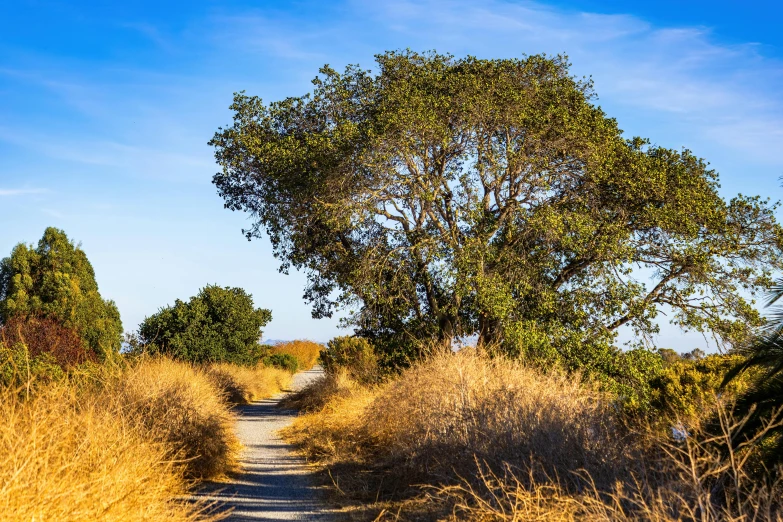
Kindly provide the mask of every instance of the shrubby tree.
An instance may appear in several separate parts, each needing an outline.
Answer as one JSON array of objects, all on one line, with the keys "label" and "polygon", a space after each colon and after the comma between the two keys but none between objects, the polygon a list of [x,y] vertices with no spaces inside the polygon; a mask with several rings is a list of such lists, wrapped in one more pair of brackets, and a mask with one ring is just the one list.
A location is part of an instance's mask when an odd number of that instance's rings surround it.
[{"label": "shrubby tree", "polygon": [[[447,348],[454,336],[478,335],[478,343],[546,363],[557,361],[571,368],[586,368],[632,381],[643,376],[622,374],[623,361],[614,345],[619,328],[631,328],[649,349],[658,330],[657,319],[664,308],[673,324],[710,335],[722,346],[741,345],[763,320],[753,304],[752,295],[771,286],[770,273],[782,267],[781,247],[783,234],[774,217],[775,206],[755,197],[720,198],[717,174],[692,153],[652,145],[644,138],[625,138],[615,122],[596,105],[591,81],[572,77],[566,57],[529,56],[522,59],[487,60],[407,51],[379,54],[374,72],[351,65],[341,74],[326,65],[315,80],[312,93],[267,104],[257,97],[236,93],[233,104],[234,122],[211,139],[222,171],[212,178],[228,209],[248,212],[254,220],[247,239],[268,235],[284,272],[293,266],[309,275],[304,297],[312,304],[314,317],[328,317],[341,307],[356,310],[349,321],[392,361],[403,362],[434,341]],[[635,352],[642,373],[659,371],[659,355]]]},{"label": "shrubby tree", "polygon": [[176,300],[174,305],[163,308],[157,313],[145,319],[139,327],[139,339],[149,350],[162,352],[178,359],[199,363],[224,361],[242,364],[255,362],[261,354],[259,343],[263,328],[271,319],[271,310],[254,308],[252,296],[240,288],[222,287],[209,284],[187,302]]},{"label": "shrubby tree", "polygon": [[658,348],[656,351],[661,357],[663,365],[666,367],[681,361],[682,358],[680,354],[674,350],[670,348]]},{"label": "shrubby tree", "polygon": [[72,242],[62,230],[50,227],[46,229],[37,247],[21,243],[14,247],[10,256],[0,261],[0,324],[5,324],[15,317],[30,318],[44,317],[55,320],[66,328],[73,329],[81,338],[87,348],[100,357],[104,357],[119,350],[123,332],[119,311],[113,301],[103,299],[99,292],[93,268],[83,250]]},{"label": "shrubby tree", "polygon": [[339,370],[344,370],[354,379],[363,384],[375,383],[381,380],[382,376],[378,366],[377,355],[368,340],[360,337],[352,336],[339,336],[330,340],[325,348],[321,350],[320,359],[324,369],[328,373],[335,373]]}]

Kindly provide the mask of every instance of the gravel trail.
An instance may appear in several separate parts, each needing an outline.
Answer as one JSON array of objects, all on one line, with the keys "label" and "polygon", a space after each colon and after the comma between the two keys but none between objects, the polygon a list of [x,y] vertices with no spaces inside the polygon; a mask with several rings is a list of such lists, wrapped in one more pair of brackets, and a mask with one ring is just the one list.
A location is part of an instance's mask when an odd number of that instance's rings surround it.
[{"label": "gravel trail", "polygon": [[[238,408],[237,433],[244,447],[241,457],[242,471],[229,482],[207,484],[197,493],[200,498],[217,503],[217,511],[232,510],[227,521],[238,522],[265,520],[304,520],[329,521],[333,519],[321,501],[311,470],[302,458],[294,453],[292,447],[280,439],[277,432],[291,423],[297,412],[279,408],[279,404],[285,393],[275,397],[256,402]],[[323,370],[316,367],[309,371],[297,373],[293,378],[292,391],[298,390],[321,375]]]}]

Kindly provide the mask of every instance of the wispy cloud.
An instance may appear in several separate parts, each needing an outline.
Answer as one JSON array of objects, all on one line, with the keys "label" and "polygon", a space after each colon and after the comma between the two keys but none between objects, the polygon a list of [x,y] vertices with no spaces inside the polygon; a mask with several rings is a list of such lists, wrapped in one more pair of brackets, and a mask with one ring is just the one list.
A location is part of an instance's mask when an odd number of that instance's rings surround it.
[{"label": "wispy cloud", "polygon": [[656,27],[636,17],[623,14],[606,15],[559,9],[541,3],[492,0],[478,3],[461,0],[425,0],[418,2],[392,0],[371,4],[355,1],[355,7],[414,48],[435,48],[459,54],[468,53],[488,57],[567,52],[574,63],[574,72],[592,75],[602,102],[673,122],[695,141],[712,142],[761,162],[783,166],[783,161],[777,151],[783,146],[783,81],[783,62],[761,55],[756,44],[723,45],[707,27]]},{"label": "wispy cloud", "polygon": [[[642,134],[668,147],[688,146],[717,165],[728,193],[775,191],[783,168],[783,65],[754,44],[728,45],[707,27],[661,27],[629,14],[598,14],[546,5],[545,0],[397,0],[320,2],[305,0],[292,8],[257,2],[255,9],[237,9],[225,4],[208,11],[180,10],[168,24],[160,18],[126,20],[110,36],[90,35],[89,46],[39,46],[0,48],[0,112],[4,116],[0,131],[0,222],[18,219],[18,207],[33,208],[26,220],[63,219],[82,235],[109,225],[108,218],[122,210],[124,219],[117,221],[130,234],[142,234],[139,223],[155,223],[143,231],[145,246],[157,242],[181,253],[196,245],[204,250],[229,253],[232,260],[246,259],[247,243],[224,243],[227,230],[237,230],[245,224],[237,214],[210,212],[220,206],[208,182],[216,168],[206,143],[220,124],[230,122],[230,93],[244,89],[269,101],[307,93],[318,67],[328,62],[338,69],[351,62],[372,68],[372,55],[391,49],[432,50],[491,59],[542,53],[569,53],[575,75],[593,75],[600,102],[629,134]],[[105,265],[105,272],[123,283],[114,287],[117,300],[139,299],[134,321],[155,303],[148,290],[150,285],[174,292],[171,281],[210,280],[214,274],[226,274],[225,261],[215,262],[214,272],[200,260],[182,272],[183,260],[171,254],[171,267],[191,278],[172,278],[166,270],[155,270],[159,277],[141,286],[120,263],[137,254],[142,265],[159,253],[119,245],[114,263]],[[295,273],[271,293],[292,296],[279,315],[290,318],[288,330],[307,324],[310,337],[323,337],[338,331],[309,322],[308,308],[297,304],[303,279]],[[268,281],[273,278],[255,262],[231,271],[237,282]],[[0,241],[12,245],[19,239],[10,227],[0,227]],[[264,263],[273,268],[267,244],[253,243]],[[50,187],[59,197],[33,196],[48,191],[37,187]],[[100,20],[103,26],[117,28],[117,20]]]}]

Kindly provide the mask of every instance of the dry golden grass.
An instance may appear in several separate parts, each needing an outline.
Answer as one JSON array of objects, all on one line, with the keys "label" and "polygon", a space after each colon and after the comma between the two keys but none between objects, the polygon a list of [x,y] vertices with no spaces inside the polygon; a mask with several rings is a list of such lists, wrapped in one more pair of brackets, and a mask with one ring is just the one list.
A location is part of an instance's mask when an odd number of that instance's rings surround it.
[{"label": "dry golden grass", "polygon": [[287,388],[290,384],[292,376],[289,372],[275,367],[267,367],[263,365],[252,367],[246,367],[224,363],[208,365],[206,372],[211,381],[221,390],[229,402],[233,404],[248,404],[255,400],[272,396]]},{"label": "dry golden grass", "polygon": [[126,422],[121,410],[114,409],[98,394],[77,394],[72,386],[58,385],[47,388],[28,400],[20,400],[19,395],[7,390],[0,392],[0,516],[6,522],[53,521],[64,522],[93,520],[133,522],[138,521],[191,521],[209,519],[198,514],[199,508],[196,504],[179,502],[174,499],[184,491],[180,468],[168,461],[166,447],[144,440],[145,434]]},{"label": "dry golden grass", "polygon": [[538,467],[544,472],[554,474],[563,469],[587,469],[596,476],[613,476],[618,457],[616,432],[610,404],[597,393],[579,384],[579,380],[556,374],[546,376],[506,359],[491,360],[469,350],[455,355],[438,355],[404,372],[399,378],[379,387],[359,387],[343,374],[328,377],[298,395],[299,405],[316,411],[299,418],[288,432],[292,439],[312,451],[318,448],[333,448],[332,452],[356,453],[373,458],[403,462],[421,469],[441,468],[447,470],[472,464],[475,456],[484,461],[500,463],[511,458],[535,456]]},{"label": "dry golden grass", "polygon": [[239,443],[233,431],[234,418],[226,398],[230,388],[245,400],[275,394],[290,381],[290,373],[274,368],[245,368],[228,365],[218,365],[205,369],[163,358],[141,358],[128,363],[81,366],[59,382],[30,384],[18,389],[0,388],[0,519],[12,521],[30,520],[183,521],[216,519],[204,514],[202,504],[180,501],[195,480],[218,478],[235,469]]},{"label": "dry golden grass", "polygon": [[582,385],[578,377],[554,373],[546,375],[504,358],[490,359],[469,349],[456,355],[446,354],[433,356],[427,363],[414,366],[386,387],[365,414],[363,421],[378,445],[393,459],[410,462],[427,469],[440,468],[447,470],[472,462],[474,457],[492,464],[535,457],[536,467],[548,475],[555,475],[564,470],[586,469],[595,480],[612,482],[621,455],[617,450],[621,443],[611,404],[601,394]]},{"label": "dry golden grass", "polygon": [[299,371],[311,369],[317,362],[323,346],[318,343],[306,340],[296,340],[289,342],[283,343],[272,347],[270,351],[273,354],[289,354],[296,358],[299,363]]},{"label": "dry golden grass", "polygon": [[284,406],[310,412],[295,419],[292,425],[281,432],[292,442],[303,448],[308,455],[326,462],[337,462],[362,457],[370,444],[370,438],[363,421],[366,410],[375,398],[378,390],[360,386],[348,376],[346,372],[339,371],[333,374],[328,374],[297,393],[290,396],[282,402]]},{"label": "dry golden grass", "polygon": [[366,507],[359,513],[382,520],[472,520],[491,521],[556,520],[698,520],[706,522],[729,520],[781,520],[782,485],[754,482],[752,451],[754,440],[728,457],[717,449],[726,443],[742,422],[725,413],[723,435],[707,435],[694,429],[684,442],[675,441],[649,428],[629,429],[618,417],[610,398],[581,383],[579,377],[553,373],[546,375],[506,359],[492,359],[470,350],[458,353],[437,355],[403,372],[398,378],[377,387],[361,387],[337,371],[291,399],[306,412],[283,434],[326,469],[340,502]]},{"label": "dry golden grass", "polygon": [[239,443],[233,429],[235,419],[222,393],[203,371],[188,364],[177,362],[164,358],[153,358],[134,365],[108,386],[104,393],[120,403],[126,417],[143,431],[147,440],[163,444],[168,451],[169,458],[175,459],[183,464],[186,476],[195,479],[203,479],[219,477],[235,469]]},{"label": "dry golden grass", "polygon": [[[542,482],[530,469],[523,474],[506,463],[502,474],[496,474],[488,466],[477,463],[477,476],[461,479],[459,484],[440,487],[436,496],[440,501],[452,506],[450,520],[509,521],[536,520],[573,521],[629,521],[672,522],[684,520],[705,522],[744,521],[783,521],[783,468],[763,478],[753,468],[753,449],[762,441],[763,433],[733,446],[726,446],[746,419],[733,417],[726,405],[718,402],[716,413],[720,420],[720,429],[713,433],[695,431],[683,441],[674,441],[658,436],[657,445],[663,454],[658,458],[641,457],[642,473],[630,474],[618,473],[618,481],[610,488],[600,489],[585,472],[576,471],[586,486],[580,492],[566,488],[557,480]],[[764,432],[783,422],[783,410],[766,422]]]}]

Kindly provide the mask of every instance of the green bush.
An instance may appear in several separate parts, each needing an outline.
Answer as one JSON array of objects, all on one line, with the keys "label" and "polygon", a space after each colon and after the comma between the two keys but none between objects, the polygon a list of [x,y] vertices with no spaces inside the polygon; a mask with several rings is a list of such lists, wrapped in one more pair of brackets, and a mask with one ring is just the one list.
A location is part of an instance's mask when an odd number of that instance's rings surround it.
[{"label": "green bush", "polygon": [[270,366],[279,368],[288,371],[293,374],[299,369],[299,363],[297,358],[290,354],[284,353],[276,353],[265,356],[261,360],[265,366]]},{"label": "green bush", "polygon": [[322,349],[320,357],[324,368],[327,373],[333,373],[339,368],[345,369],[351,377],[360,382],[366,384],[380,381],[382,377],[377,356],[371,343],[363,337],[347,336],[340,336],[329,341],[326,348]]},{"label": "green bush", "polygon": [[139,339],[147,351],[163,353],[177,359],[196,363],[221,362],[250,365],[256,363],[260,355],[258,341],[262,333],[261,328],[271,320],[271,311],[254,308],[252,297],[242,289],[209,285],[201,290],[187,302],[176,300],[174,305],[163,308],[157,313],[145,319],[139,327]]},{"label": "green bush", "polygon": [[0,386],[13,388],[30,386],[61,379],[64,375],[64,371],[51,353],[45,352],[32,356],[26,346],[20,342],[9,348],[0,342]]}]

